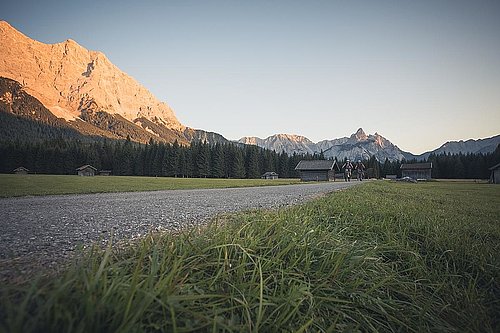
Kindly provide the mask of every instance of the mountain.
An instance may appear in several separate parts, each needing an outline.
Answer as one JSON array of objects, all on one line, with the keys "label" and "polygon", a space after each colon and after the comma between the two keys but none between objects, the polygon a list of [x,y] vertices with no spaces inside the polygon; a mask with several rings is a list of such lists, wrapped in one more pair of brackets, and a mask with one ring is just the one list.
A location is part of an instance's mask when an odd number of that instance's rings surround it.
[{"label": "mountain", "polygon": [[418,160],[422,160],[428,158],[430,154],[440,155],[444,153],[455,154],[461,153],[464,154],[472,153],[473,154],[483,153],[484,154],[493,152],[500,143],[500,135],[492,137],[483,139],[476,139],[478,140],[471,139],[464,141],[463,140],[457,141],[449,141],[444,144],[438,148],[429,152],[424,153],[420,155],[414,155],[412,156]]},{"label": "mountain", "polygon": [[360,127],[357,132],[348,137],[344,137],[331,140],[326,140],[315,143],[303,136],[284,134],[279,134],[271,136],[265,139],[261,139],[256,137],[244,137],[237,141],[240,143],[257,145],[264,148],[274,150],[279,153],[284,152],[290,155],[295,153],[300,154],[302,153],[317,154],[323,153],[326,158],[336,157],[340,160],[346,158],[353,160],[364,159],[368,159],[374,155],[379,161],[383,161],[387,158],[392,161],[396,160],[400,160],[404,158],[404,153],[399,148],[377,133],[373,135],[367,135]]},{"label": "mountain", "polygon": [[330,158],[335,157],[340,160],[346,159],[357,160],[367,160],[373,156],[380,161],[385,161],[386,158],[392,161],[404,159],[404,153],[395,145],[378,133],[366,135],[362,128],[359,128],[356,133],[352,134],[347,140],[343,140],[333,145],[329,148],[323,151],[325,157]]},{"label": "mountain", "polygon": [[265,139],[261,139],[256,137],[244,137],[238,140],[239,143],[253,145],[276,151],[278,153],[284,152],[290,155],[297,154],[315,154],[316,147],[314,143],[308,139],[302,136],[297,135],[281,134],[276,134]]},{"label": "mountain", "polygon": [[279,153],[284,152],[289,155],[306,153],[313,154],[320,154],[322,151],[325,158],[336,158],[339,160],[347,159],[356,160],[360,159],[365,160],[373,156],[382,162],[387,158],[391,161],[406,159],[407,160],[415,159],[420,160],[427,159],[432,152],[437,155],[445,153],[456,154],[461,153],[465,154],[470,153],[492,153],[500,143],[500,135],[485,139],[460,141],[451,141],[434,150],[418,155],[403,151],[378,133],[368,135],[360,128],[349,137],[343,137],[331,140],[325,140],[315,143],[305,137],[297,135],[281,134],[274,135],[264,139],[256,137],[244,137],[237,141],[241,143],[255,145],[268,149],[274,150]]},{"label": "mountain", "polygon": [[165,103],[158,100],[144,87],[131,77],[112,64],[103,53],[86,49],[70,39],[62,43],[46,44],[30,39],[4,21],[0,21],[0,77],[3,92],[0,96],[1,110],[7,112],[17,110],[17,116],[36,121],[40,120],[35,113],[20,110],[19,105],[23,104],[21,100],[17,100],[17,107],[12,108],[12,95],[19,99],[30,99],[24,103],[29,106],[33,99],[37,100],[44,108],[61,121],[51,121],[52,125],[72,128],[85,135],[90,134],[112,138],[130,138],[135,141],[146,142],[152,138],[156,141],[171,142],[176,140],[186,145],[191,139],[202,138],[218,141],[228,141],[220,135],[190,128],[181,124],[170,107]]}]

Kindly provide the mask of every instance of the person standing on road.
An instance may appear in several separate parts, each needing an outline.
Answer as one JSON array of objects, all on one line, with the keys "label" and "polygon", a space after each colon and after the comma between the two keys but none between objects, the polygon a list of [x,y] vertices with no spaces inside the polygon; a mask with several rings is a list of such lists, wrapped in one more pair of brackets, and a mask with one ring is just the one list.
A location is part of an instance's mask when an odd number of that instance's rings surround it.
[{"label": "person standing on road", "polygon": [[356,164],[355,168],[357,171],[357,177],[358,181],[362,181],[363,180],[365,167],[361,160],[358,160],[357,164]]},{"label": "person standing on road", "polygon": [[344,163],[342,167],[344,170],[344,178],[346,182],[351,180],[351,177],[353,166],[349,159],[347,159],[345,163]]}]

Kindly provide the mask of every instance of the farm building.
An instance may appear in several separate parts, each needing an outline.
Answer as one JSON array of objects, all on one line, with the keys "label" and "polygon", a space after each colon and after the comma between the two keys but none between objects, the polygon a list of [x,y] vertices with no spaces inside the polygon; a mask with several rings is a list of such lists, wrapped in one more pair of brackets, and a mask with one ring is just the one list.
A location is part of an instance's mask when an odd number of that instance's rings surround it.
[{"label": "farm building", "polygon": [[338,167],[335,161],[325,160],[301,160],[295,168],[299,173],[300,177],[302,181],[327,181],[331,180],[335,181],[335,168],[338,169]]},{"label": "farm building", "polygon": [[278,174],[275,172],[267,172],[262,175],[261,174],[261,179],[278,179]]},{"label": "farm building", "polygon": [[77,172],[79,176],[94,176],[97,169],[94,167],[90,165],[85,165],[76,169]]},{"label": "farm building", "polygon": [[488,169],[491,171],[490,179],[490,183],[496,184],[500,184],[500,163],[499,163]]},{"label": "farm building", "polygon": [[407,177],[418,180],[419,179],[429,180],[431,177],[432,163],[414,163],[410,164],[403,164],[401,165],[402,177]]},{"label": "farm building", "polygon": [[99,173],[100,176],[110,176],[112,172],[111,170],[100,170]]},{"label": "farm building", "polygon": [[14,174],[25,175],[29,173],[29,170],[26,168],[22,166],[20,167],[19,167],[13,170]]}]

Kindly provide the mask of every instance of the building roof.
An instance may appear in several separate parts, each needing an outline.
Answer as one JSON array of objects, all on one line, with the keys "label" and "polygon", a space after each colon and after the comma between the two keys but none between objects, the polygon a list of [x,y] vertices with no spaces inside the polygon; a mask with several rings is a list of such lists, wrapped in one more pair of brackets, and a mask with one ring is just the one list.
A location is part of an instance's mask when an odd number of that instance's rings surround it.
[{"label": "building roof", "polygon": [[274,172],[267,172],[260,176],[278,176],[278,175],[277,173],[273,171]]},{"label": "building roof", "polygon": [[94,170],[94,171],[98,171],[96,170],[98,169],[90,165],[84,165],[76,169],[76,171],[81,171],[85,169],[90,168]]},{"label": "building roof", "polygon": [[500,168],[500,163],[497,164],[489,168],[490,171],[492,171]]},{"label": "building roof", "polygon": [[308,170],[331,170],[335,167],[336,163],[335,161],[329,160],[302,160],[296,165],[295,170],[303,171]]},{"label": "building roof", "polygon": [[26,168],[22,166],[20,167],[19,167],[13,170],[15,172],[22,171],[26,171],[26,172],[30,171]]},{"label": "building roof", "polygon": [[402,164],[401,166],[401,170],[425,170],[432,169],[432,163],[430,162],[428,163],[420,163]]}]

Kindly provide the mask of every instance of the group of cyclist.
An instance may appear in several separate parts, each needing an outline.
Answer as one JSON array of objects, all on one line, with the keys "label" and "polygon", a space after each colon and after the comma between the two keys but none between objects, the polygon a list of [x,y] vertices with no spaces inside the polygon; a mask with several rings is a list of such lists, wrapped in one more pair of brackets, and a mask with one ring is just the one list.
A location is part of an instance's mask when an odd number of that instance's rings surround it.
[{"label": "group of cyclist", "polygon": [[347,161],[343,164],[342,169],[344,169],[344,177],[345,181],[350,181],[351,179],[352,171],[353,169],[357,170],[357,177],[358,181],[362,181],[364,177],[365,167],[363,163],[359,159],[355,165],[354,166],[348,158]]}]

